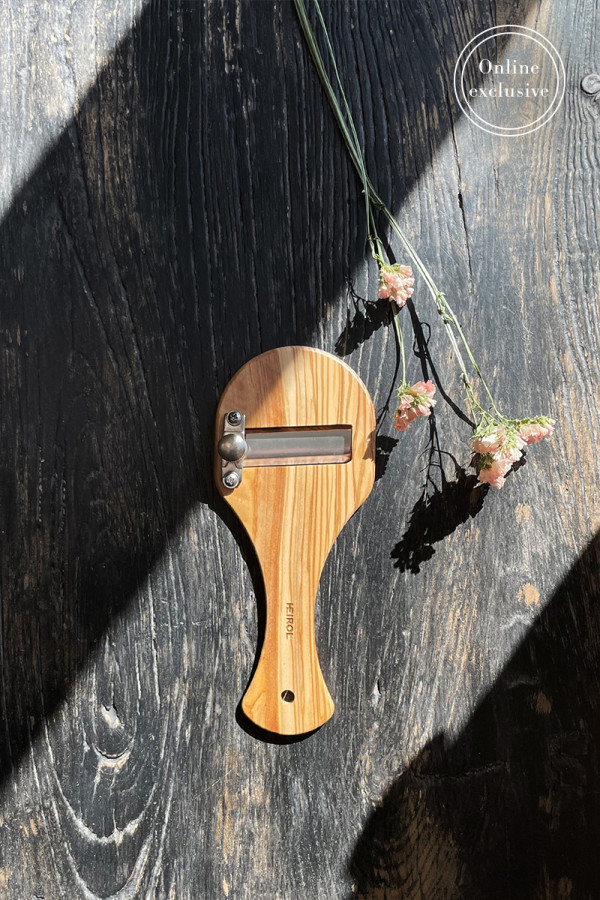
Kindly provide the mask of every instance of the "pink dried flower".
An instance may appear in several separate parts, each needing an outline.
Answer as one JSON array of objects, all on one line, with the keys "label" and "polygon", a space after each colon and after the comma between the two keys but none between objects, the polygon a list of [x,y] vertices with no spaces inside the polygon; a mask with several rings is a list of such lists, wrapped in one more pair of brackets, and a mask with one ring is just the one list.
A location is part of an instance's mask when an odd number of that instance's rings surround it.
[{"label": "pink dried flower", "polygon": [[507,459],[495,459],[489,456],[489,459],[484,458],[482,466],[478,474],[478,480],[483,483],[487,483],[499,490],[505,484],[505,476],[512,467],[512,461]]},{"label": "pink dried flower", "polygon": [[503,486],[506,474],[521,457],[525,442],[514,425],[490,425],[481,432],[475,435],[471,441],[471,450],[480,456],[477,461],[478,475],[478,480],[483,483],[487,483],[498,489]]},{"label": "pink dried flower", "polygon": [[408,298],[412,296],[413,292],[414,279],[412,270],[410,266],[397,264],[380,266],[378,296],[381,299],[389,299],[395,301],[400,309],[404,306]]},{"label": "pink dried flower", "polygon": [[530,444],[538,442],[553,432],[555,423],[553,419],[543,416],[534,418],[510,421],[507,425],[491,424],[476,433],[471,442],[471,450],[479,455],[476,464],[478,471],[478,480],[498,488],[503,486],[506,474],[521,457],[523,448]]},{"label": "pink dried flower", "polygon": [[494,430],[489,433],[482,436],[474,437],[471,441],[471,448],[474,453],[483,454],[493,454],[499,450],[503,443],[506,436],[504,427],[500,425]]},{"label": "pink dried flower", "polygon": [[395,413],[395,428],[401,431],[405,430],[411,422],[420,416],[428,417],[432,408],[436,402],[433,398],[435,387],[429,379],[427,382],[419,381],[411,387],[404,385],[398,389],[398,407]]},{"label": "pink dried flower", "polygon": [[511,465],[520,459],[522,455],[521,449],[516,446],[504,448],[493,456],[496,461],[507,462]]},{"label": "pink dried flower", "polygon": [[[496,458],[504,456],[515,447],[519,451],[525,446],[526,442],[521,436],[516,428],[510,428],[509,434],[503,425],[497,426],[493,426],[490,430],[476,436],[471,441],[471,448],[474,453],[485,455],[490,454]],[[515,460],[519,458],[521,454],[519,453]]]},{"label": "pink dried flower", "polygon": [[534,420],[521,422],[518,429],[519,435],[525,444],[530,444],[535,443],[552,434],[554,429],[555,421],[548,417],[539,417]]}]

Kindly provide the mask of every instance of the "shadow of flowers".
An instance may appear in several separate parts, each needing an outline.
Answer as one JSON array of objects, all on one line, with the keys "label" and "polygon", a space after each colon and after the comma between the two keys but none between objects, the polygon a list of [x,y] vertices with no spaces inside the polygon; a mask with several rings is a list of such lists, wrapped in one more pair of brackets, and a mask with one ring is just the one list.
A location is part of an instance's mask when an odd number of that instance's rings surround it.
[{"label": "shadow of flowers", "polygon": [[455,468],[455,478],[448,480],[440,463],[441,481],[439,486],[428,476],[422,493],[412,509],[407,528],[402,538],[393,548],[390,555],[394,562],[394,567],[404,571],[419,573],[422,564],[432,558],[435,552],[434,545],[450,535],[457,527],[476,515],[482,509],[484,500],[489,488],[478,483],[476,475],[468,473],[453,460]]},{"label": "shadow of flowers", "polygon": [[335,354],[341,357],[348,356],[367,340],[378,330],[391,322],[390,302],[386,299],[373,301],[361,297],[355,292],[352,282],[347,279],[349,301],[345,328],[337,339],[335,346]]},{"label": "shadow of flowers", "polygon": [[[476,515],[482,508],[489,486],[480,484],[475,474],[470,474],[449,454],[441,449],[434,414],[430,418],[431,431],[425,482],[422,493],[412,509],[405,534],[390,553],[395,568],[417,574],[422,564],[432,558],[435,552],[434,545],[448,536],[459,526]],[[336,341],[335,351],[338,356],[348,356],[381,327],[390,325],[392,320],[390,303],[387,299],[371,301],[358,295],[351,280],[347,277],[348,305],[346,326]],[[423,381],[433,377],[442,398],[459,417],[473,428],[474,423],[444,390],[429,352],[430,326],[419,319],[413,303],[410,299],[406,305],[414,332],[412,354],[421,364]],[[376,440],[376,464],[375,481],[381,479],[387,469],[391,455],[398,442],[398,438],[378,433]],[[399,365],[398,354],[388,397],[377,417],[377,431],[390,410],[390,404],[395,388]],[[450,456],[454,469],[453,478],[447,479],[441,459],[446,455]],[[435,469],[439,469],[439,477],[435,478]],[[390,259],[396,260],[390,249]]]},{"label": "shadow of flowers", "polygon": [[388,435],[378,435],[376,439],[376,452],[375,475],[375,482],[382,478],[387,468],[390,458],[392,452],[398,443],[398,439]]}]

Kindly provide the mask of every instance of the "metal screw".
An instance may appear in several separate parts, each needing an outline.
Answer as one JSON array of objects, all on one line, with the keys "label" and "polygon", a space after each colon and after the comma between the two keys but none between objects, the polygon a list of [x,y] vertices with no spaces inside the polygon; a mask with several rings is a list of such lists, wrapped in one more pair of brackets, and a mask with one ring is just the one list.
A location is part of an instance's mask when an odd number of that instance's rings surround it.
[{"label": "metal screw", "polygon": [[582,90],[586,93],[594,96],[594,100],[597,100],[600,95],[600,75],[595,73],[591,73],[583,77],[580,85]]},{"label": "metal screw", "polygon": [[229,472],[223,479],[223,483],[226,487],[231,489],[236,487],[240,482],[240,475],[236,472]]},{"label": "metal screw", "polygon": [[239,425],[242,419],[242,415],[238,410],[234,410],[228,413],[227,419],[229,423],[234,426]]}]

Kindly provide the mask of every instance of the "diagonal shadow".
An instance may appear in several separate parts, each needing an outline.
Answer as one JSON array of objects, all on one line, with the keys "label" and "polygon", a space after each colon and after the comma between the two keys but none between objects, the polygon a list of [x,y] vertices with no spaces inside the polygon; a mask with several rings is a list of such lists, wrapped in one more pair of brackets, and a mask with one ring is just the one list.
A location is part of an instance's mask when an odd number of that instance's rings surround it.
[{"label": "diagonal shadow", "polygon": [[569,897],[575,900],[592,900],[600,895],[600,876],[595,858],[600,838],[600,650],[600,535],[596,536],[562,582],[455,743],[447,741],[442,733],[427,744],[384,797],[381,807],[372,813],[355,847],[349,867],[358,892],[351,896],[426,900],[443,897],[465,900],[529,900],[536,897]]},{"label": "diagonal shadow", "polygon": [[[79,106],[69,126],[19,192],[0,228],[2,330],[0,559],[2,619],[0,779],[6,779],[29,740],[65,693],[111,619],[120,613],[165,548],[167,540],[192,504],[207,503],[236,526],[215,498],[211,480],[212,420],[218,397],[234,371],[255,354],[283,344],[315,342],[313,333],[346,277],[364,260],[365,227],[358,216],[360,192],[306,53],[298,55],[299,32],[291,4],[241,3],[204,4],[183,2],[149,5]],[[378,53],[379,64],[409,70],[406,94],[390,94],[387,131],[389,147],[402,147],[404,130],[430,104],[440,111],[435,123],[415,131],[403,150],[403,165],[390,170],[386,149],[373,139],[379,123],[366,118],[366,140],[383,194],[401,203],[450,127],[444,79],[431,76],[446,71],[457,50],[439,21],[431,25],[425,8],[407,11],[403,4],[372,3],[324,7],[346,55],[354,50],[351,23],[385,47],[391,27],[404,34],[419,30],[419,59]],[[471,11],[470,31],[492,24],[488,5]],[[350,101],[361,109],[360,79],[350,79]],[[364,75],[371,62],[360,45],[356,64]],[[237,536],[248,559],[253,558],[238,529]]]}]

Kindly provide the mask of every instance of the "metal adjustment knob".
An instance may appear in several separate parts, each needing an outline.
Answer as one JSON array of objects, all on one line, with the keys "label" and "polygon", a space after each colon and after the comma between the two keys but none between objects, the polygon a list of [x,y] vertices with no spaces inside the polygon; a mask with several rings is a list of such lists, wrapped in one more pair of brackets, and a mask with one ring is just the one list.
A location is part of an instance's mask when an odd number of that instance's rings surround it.
[{"label": "metal adjustment knob", "polygon": [[222,484],[228,489],[233,489],[239,486],[242,480],[242,472],[243,460],[248,451],[248,446],[245,433],[245,415],[238,410],[232,410],[224,416],[222,435],[217,444],[217,450],[221,460],[221,476]]},{"label": "metal adjustment knob", "polygon": [[246,455],[248,448],[247,443],[242,433],[236,432],[231,432],[222,436],[218,443],[218,450],[219,454],[224,460],[231,461],[237,461],[241,459]]}]

